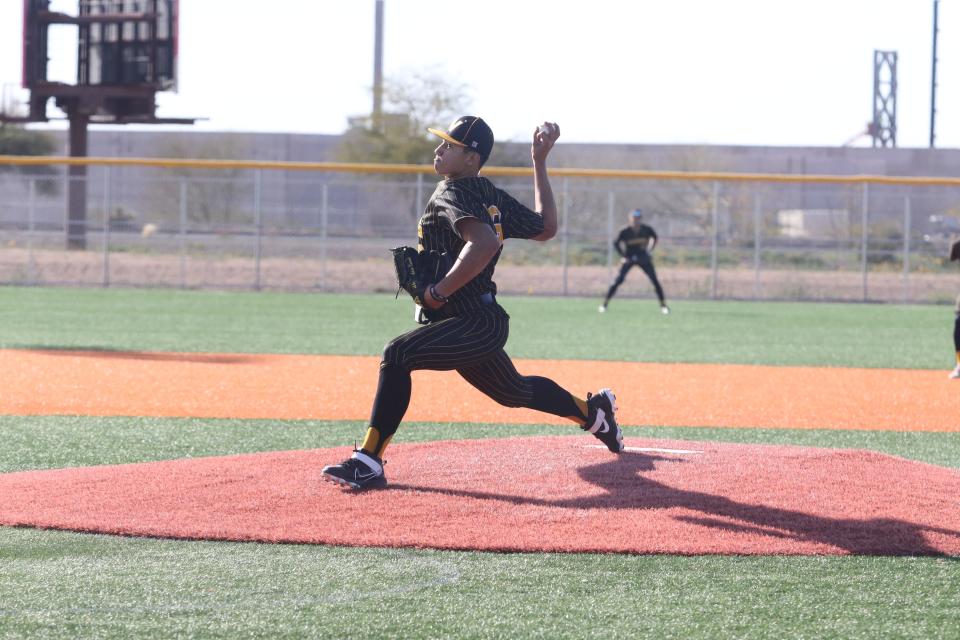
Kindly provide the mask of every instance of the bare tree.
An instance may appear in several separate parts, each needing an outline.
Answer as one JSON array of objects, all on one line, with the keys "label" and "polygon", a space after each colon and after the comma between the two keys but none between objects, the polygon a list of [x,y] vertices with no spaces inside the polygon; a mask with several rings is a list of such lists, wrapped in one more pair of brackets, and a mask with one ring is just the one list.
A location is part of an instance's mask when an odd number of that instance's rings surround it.
[{"label": "bare tree", "polygon": [[374,130],[370,116],[351,117],[350,124],[336,153],[339,160],[349,162],[370,162],[416,164],[429,163],[436,141],[426,130],[428,126],[442,127],[470,109],[469,89],[465,84],[450,81],[437,66],[414,72],[403,72],[385,81],[385,109],[382,130]]},{"label": "bare tree", "polygon": [[[240,178],[241,169],[228,169],[209,171],[187,168],[169,168],[164,171],[169,178],[187,180],[187,216],[188,220],[206,225],[227,224],[238,222],[247,222],[239,210],[241,203],[249,201],[249,188]],[[200,142],[192,142],[186,139],[174,138],[161,145],[158,151],[161,157],[215,159],[231,159],[245,156],[245,149],[240,148],[240,140],[233,136],[225,135],[212,140],[201,137]],[[153,194],[155,205],[163,217],[173,218],[179,209],[179,192],[167,185],[160,184]]]},{"label": "bare tree", "polygon": [[[48,155],[52,154],[56,146],[52,138],[45,133],[28,130],[19,125],[0,123],[0,155],[14,155],[35,156]],[[25,176],[41,178],[37,183],[37,192],[46,195],[54,195],[57,191],[57,183],[53,178],[56,172],[51,166],[36,166],[14,167],[0,165],[0,172],[12,169]]]}]

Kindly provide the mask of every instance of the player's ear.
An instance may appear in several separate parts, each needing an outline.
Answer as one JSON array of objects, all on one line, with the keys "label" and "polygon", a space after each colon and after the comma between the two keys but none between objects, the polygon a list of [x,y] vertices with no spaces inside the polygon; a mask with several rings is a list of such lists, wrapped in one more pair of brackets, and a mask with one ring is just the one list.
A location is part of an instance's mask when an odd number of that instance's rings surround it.
[{"label": "player's ear", "polygon": [[476,152],[472,151],[467,154],[468,156],[468,161],[473,169],[479,171],[483,164],[481,155]]}]

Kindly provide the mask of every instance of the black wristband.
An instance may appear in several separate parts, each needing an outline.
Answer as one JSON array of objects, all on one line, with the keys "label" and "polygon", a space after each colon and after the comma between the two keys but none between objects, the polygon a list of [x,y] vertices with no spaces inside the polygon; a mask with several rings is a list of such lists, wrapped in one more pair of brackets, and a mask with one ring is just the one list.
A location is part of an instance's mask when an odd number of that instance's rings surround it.
[{"label": "black wristband", "polygon": [[445,303],[449,301],[447,297],[440,295],[436,290],[436,284],[429,286],[429,291],[432,297],[438,302]]}]

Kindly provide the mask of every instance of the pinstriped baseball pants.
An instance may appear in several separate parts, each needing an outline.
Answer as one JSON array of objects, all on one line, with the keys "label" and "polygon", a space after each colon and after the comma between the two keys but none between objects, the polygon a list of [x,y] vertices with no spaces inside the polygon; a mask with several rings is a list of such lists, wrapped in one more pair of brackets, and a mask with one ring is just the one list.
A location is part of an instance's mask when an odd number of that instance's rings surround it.
[{"label": "pinstriped baseball pants", "polygon": [[[399,426],[409,404],[411,387],[410,372],[416,370],[455,370],[473,386],[500,404],[510,407],[526,407],[579,421],[586,419],[584,410],[571,394],[548,378],[520,375],[503,348],[509,335],[509,317],[499,305],[493,304],[466,315],[450,318],[414,329],[392,340],[384,349],[377,392],[369,425],[377,431],[376,444],[365,442],[363,448],[379,456]],[[441,388],[437,393],[437,399],[442,401],[443,393]]]},{"label": "pinstriped baseball pants", "polygon": [[396,365],[409,371],[418,370],[451,370],[474,366],[492,358],[506,343],[509,332],[509,317],[498,304],[491,304],[469,314],[446,319],[416,328],[392,340],[384,349],[383,364]]}]

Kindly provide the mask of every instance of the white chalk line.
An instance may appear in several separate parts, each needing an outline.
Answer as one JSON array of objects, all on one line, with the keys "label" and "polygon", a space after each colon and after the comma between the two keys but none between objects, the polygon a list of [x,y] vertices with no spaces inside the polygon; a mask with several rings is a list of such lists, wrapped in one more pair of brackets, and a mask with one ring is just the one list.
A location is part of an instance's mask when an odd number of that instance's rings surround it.
[{"label": "white chalk line", "polygon": [[[645,447],[634,447],[626,446],[623,451],[632,452],[657,453],[685,455],[686,454],[701,454],[705,451],[695,450],[676,449]],[[597,448],[606,449],[606,445],[583,445],[592,448]]]}]

